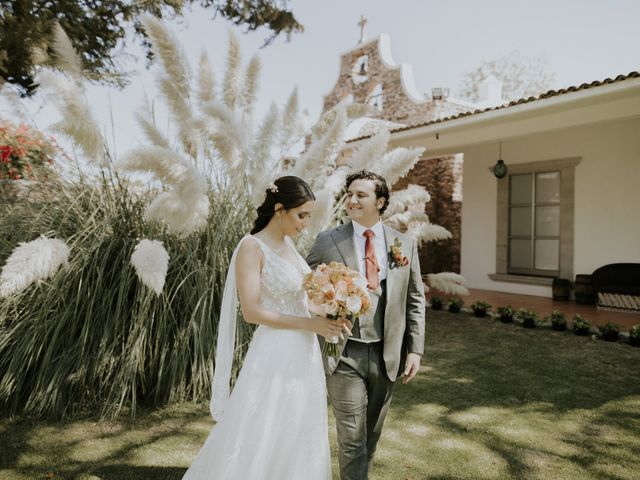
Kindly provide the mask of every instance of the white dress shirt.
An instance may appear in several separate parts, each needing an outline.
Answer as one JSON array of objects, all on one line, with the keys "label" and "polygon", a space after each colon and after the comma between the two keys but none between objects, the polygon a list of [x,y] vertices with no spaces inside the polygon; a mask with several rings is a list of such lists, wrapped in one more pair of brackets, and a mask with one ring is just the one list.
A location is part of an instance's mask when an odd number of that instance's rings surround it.
[{"label": "white dress shirt", "polygon": [[354,232],[354,240],[359,270],[362,275],[366,278],[365,259],[365,246],[366,238],[363,233],[369,229],[374,232],[373,240],[375,249],[376,257],[379,269],[379,281],[386,279],[387,273],[387,252],[382,221],[378,221],[376,224],[369,228],[365,227],[354,221],[352,221]]}]

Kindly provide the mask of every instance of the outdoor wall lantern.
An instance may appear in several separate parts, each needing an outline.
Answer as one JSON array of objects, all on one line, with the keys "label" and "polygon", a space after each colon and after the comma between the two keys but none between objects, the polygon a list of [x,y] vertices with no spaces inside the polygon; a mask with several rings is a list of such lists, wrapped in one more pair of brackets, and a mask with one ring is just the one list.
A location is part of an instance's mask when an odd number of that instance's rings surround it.
[{"label": "outdoor wall lantern", "polygon": [[499,158],[493,168],[493,172],[495,177],[499,179],[504,178],[507,174],[508,170],[507,166],[502,159],[501,146],[501,142],[499,142]]}]

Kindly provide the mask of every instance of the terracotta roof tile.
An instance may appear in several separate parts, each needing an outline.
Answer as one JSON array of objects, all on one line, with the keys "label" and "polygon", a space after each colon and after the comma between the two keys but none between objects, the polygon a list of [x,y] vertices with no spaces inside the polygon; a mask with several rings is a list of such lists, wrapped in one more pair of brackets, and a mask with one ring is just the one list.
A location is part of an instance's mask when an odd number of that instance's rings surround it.
[{"label": "terracotta roof tile", "polygon": [[[390,130],[391,133],[395,133],[449,121],[483,113],[490,111],[499,110],[514,106],[528,103],[569,93],[619,82],[629,79],[636,78],[640,78],[640,71],[633,71],[626,75],[619,75],[614,78],[607,78],[601,81],[595,81],[588,83],[583,83],[578,86],[571,86],[556,90],[550,90],[539,95],[519,99],[497,106],[473,110],[429,121],[416,124],[412,124],[402,127]],[[356,138],[350,139],[347,143],[363,140],[371,137],[371,135],[367,135]]]}]

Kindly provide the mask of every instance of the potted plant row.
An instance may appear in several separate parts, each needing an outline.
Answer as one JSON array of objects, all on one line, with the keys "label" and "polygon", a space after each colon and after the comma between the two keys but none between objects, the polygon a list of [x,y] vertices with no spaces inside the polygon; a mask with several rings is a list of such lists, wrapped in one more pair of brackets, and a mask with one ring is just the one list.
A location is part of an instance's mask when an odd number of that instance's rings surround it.
[{"label": "potted plant row", "polygon": [[439,297],[435,296],[430,298],[430,305],[432,310],[441,310],[443,305],[443,299]]},{"label": "potted plant row", "polygon": [[[502,323],[512,323],[515,317],[519,319],[525,328],[534,328],[540,324],[550,324],[554,331],[566,331],[568,326],[565,314],[558,310],[554,310],[551,314],[545,317],[541,323],[536,312],[522,307],[515,312],[511,305],[496,308],[497,315]],[[619,338],[621,328],[612,321],[597,327],[604,341],[616,342]],[[588,336],[591,332],[591,322],[585,319],[579,314],[575,314],[571,326],[574,334],[580,336]],[[491,304],[481,301],[477,301],[469,305],[475,317],[486,317],[491,311]],[[640,325],[634,325],[629,332],[629,344],[640,347]],[[459,313],[464,302],[460,297],[453,297],[448,302],[448,312],[453,313]],[[433,310],[441,310],[444,305],[444,299],[435,296],[430,299],[430,305]]]},{"label": "potted plant row", "polygon": [[633,346],[640,347],[640,324],[632,327],[629,332],[629,343]]},{"label": "potted plant row", "polygon": [[590,334],[591,323],[583,318],[580,314],[576,314],[573,318],[573,322],[572,327],[574,334],[580,336],[586,336]]},{"label": "potted plant row", "polygon": [[451,313],[458,313],[464,303],[462,299],[458,297],[453,297],[449,302],[448,307],[448,311]]},{"label": "potted plant row", "polygon": [[538,314],[534,311],[522,308],[517,311],[517,316],[522,322],[522,326],[526,328],[535,328],[538,322]]},{"label": "potted plant row", "polygon": [[490,312],[491,306],[489,303],[481,301],[476,301],[469,306],[473,311],[474,316],[479,318],[486,317],[489,312]]},{"label": "potted plant row", "polygon": [[547,317],[545,317],[545,321],[549,322],[553,330],[558,331],[565,331],[567,328],[567,323],[565,315],[559,310],[555,310]]},{"label": "potted plant row", "polygon": [[620,330],[618,325],[612,322],[609,322],[604,325],[601,325],[597,327],[602,336],[603,340],[613,342],[617,341],[619,337]]},{"label": "potted plant row", "polygon": [[512,306],[508,305],[509,306],[502,307],[498,307],[497,309],[497,313],[499,316],[500,321],[503,323],[509,323],[513,322],[513,318],[514,312]]}]

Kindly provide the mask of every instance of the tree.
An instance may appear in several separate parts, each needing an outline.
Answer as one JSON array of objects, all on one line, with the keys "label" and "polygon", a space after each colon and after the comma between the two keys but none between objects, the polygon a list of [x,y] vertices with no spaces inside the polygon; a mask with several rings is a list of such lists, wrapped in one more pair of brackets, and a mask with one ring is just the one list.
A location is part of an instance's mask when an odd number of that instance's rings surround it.
[{"label": "tree", "polygon": [[459,96],[468,98],[473,101],[479,101],[479,84],[491,75],[503,82],[502,97],[506,100],[513,100],[537,95],[552,88],[554,80],[554,75],[549,66],[549,60],[546,55],[532,56],[524,55],[516,49],[496,60],[486,61],[474,70],[465,74],[462,81],[462,86],[459,92]]},{"label": "tree", "polygon": [[194,3],[211,10],[237,25],[245,25],[250,31],[264,26],[272,32],[265,41],[266,46],[282,32],[289,37],[292,33],[303,31],[303,26],[297,22],[292,12],[286,9],[287,0],[278,3],[274,0],[132,0],[64,0],[53,2],[46,0],[0,0],[0,77],[5,81],[17,85],[24,95],[30,95],[39,87],[34,82],[34,75],[37,65],[53,65],[51,42],[54,27],[57,21],[67,33],[75,49],[82,57],[83,69],[89,78],[123,87],[127,82],[127,75],[120,64],[115,50],[133,29],[149,52],[146,56],[151,57],[141,24],[135,19],[139,13],[148,12],[159,18],[183,15],[185,9]]}]

